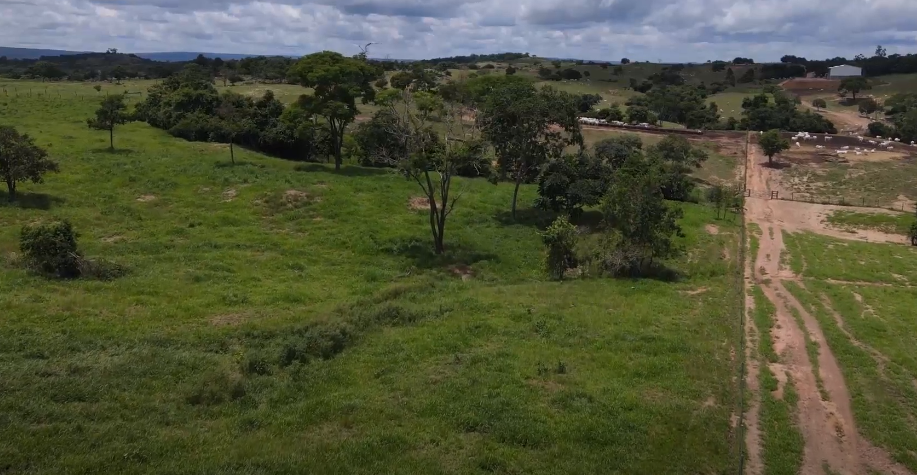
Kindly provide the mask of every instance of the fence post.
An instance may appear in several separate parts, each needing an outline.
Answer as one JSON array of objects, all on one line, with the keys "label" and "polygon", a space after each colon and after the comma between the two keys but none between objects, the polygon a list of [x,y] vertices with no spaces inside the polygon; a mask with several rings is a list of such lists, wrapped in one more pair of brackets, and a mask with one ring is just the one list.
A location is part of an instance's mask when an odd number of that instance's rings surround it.
[{"label": "fence post", "polygon": [[771,191],[771,199],[779,199],[778,196],[778,192],[776,191]]}]

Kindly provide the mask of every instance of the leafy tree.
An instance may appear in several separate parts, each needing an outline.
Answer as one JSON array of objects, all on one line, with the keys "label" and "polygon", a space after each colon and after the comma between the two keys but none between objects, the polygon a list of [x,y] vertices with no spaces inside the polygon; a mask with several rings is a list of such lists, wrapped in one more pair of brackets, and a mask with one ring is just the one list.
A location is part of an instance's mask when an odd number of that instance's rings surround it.
[{"label": "leafy tree", "polygon": [[29,181],[42,184],[44,175],[49,172],[55,172],[59,171],[57,163],[49,159],[46,151],[36,145],[31,137],[26,134],[19,134],[12,126],[0,126],[0,176],[6,182],[8,190],[8,200],[15,201],[18,183]]},{"label": "leafy tree", "polygon": [[233,86],[238,83],[242,82],[244,79],[239,74],[235,73],[230,73],[227,78],[228,82]]},{"label": "leafy tree", "polygon": [[429,223],[436,254],[443,254],[445,250],[444,239],[447,219],[454,210],[457,203],[467,190],[463,188],[453,190],[453,179],[462,167],[477,162],[484,152],[484,143],[477,125],[463,120],[472,110],[462,101],[443,103],[443,124],[435,130],[430,121],[431,116],[427,108],[419,107],[414,98],[423,92],[415,93],[408,89],[402,91],[391,89],[381,94],[379,102],[385,109],[388,121],[388,133],[396,144],[392,149],[377,149],[378,160],[394,164],[406,178],[415,182],[424,193],[429,209]]},{"label": "leafy tree", "polygon": [[[917,246],[917,221],[916,221],[910,226],[909,233],[909,237],[911,241],[912,246]],[[917,213],[915,213],[915,217],[917,217]]]},{"label": "leafy tree", "polygon": [[734,64],[754,64],[754,60],[750,58],[737,57],[731,62]]},{"label": "leafy tree", "polygon": [[711,67],[712,65],[712,71],[714,72],[718,72],[722,71],[726,69],[727,63],[724,61],[717,60],[719,61],[713,61]]},{"label": "leafy tree", "polygon": [[477,119],[485,137],[495,149],[499,176],[512,180],[515,186],[512,201],[512,214],[515,219],[518,194],[520,185],[536,176],[542,164],[553,158],[560,157],[567,146],[574,144],[584,146],[578,116],[577,100],[574,96],[545,87],[538,90],[529,82],[507,81],[489,94],[478,110]]},{"label": "leafy tree", "polygon": [[113,68],[109,74],[109,76],[115,79],[117,83],[118,83],[129,75],[125,67],[121,65],[118,65]]},{"label": "leafy tree", "polygon": [[825,99],[819,98],[817,98],[812,101],[812,105],[818,109],[819,110],[824,109],[822,108],[827,108],[827,103]]},{"label": "leafy tree", "polygon": [[888,57],[887,56],[887,52],[885,48],[881,45],[878,45],[875,50],[875,57],[884,58]]},{"label": "leafy tree", "polygon": [[677,221],[682,215],[681,208],[671,208],[667,205],[661,192],[661,181],[656,168],[639,153],[628,158],[623,167],[614,175],[603,203],[603,215],[606,225],[618,237],[617,244],[618,250],[624,257],[624,268],[633,273],[640,273],[647,263],[651,265],[657,259],[667,259],[677,255],[682,251],[673,238],[683,236]]},{"label": "leafy tree", "polygon": [[587,78],[591,76],[591,75],[590,71],[586,70],[588,71],[583,71],[582,75]]},{"label": "leafy tree", "polygon": [[575,219],[581,214],[584,206],[595,206],[599,203],[607,188],[610,177],[613,172],[612,166],[603,159],[584,153],[573,155],[568,155],[548,161],[544,166],[538,178],[538,191],[539,197],[536,201],[536,206],[543,209],[564,213]]},{"label": "leafy tree", "polygon": [[734,72],[731,67],[726,70],[726,75],[725,80],[727,84],[734,87],[736,84],[736,80]]},{"label": "leafy tree", "polygon": [[562,62],[557,60],[553,61],[552,60],[552,64],[555,68],[556,69],[560,69],[562,65]]},{"label": "leafy tree", "polygon": [[99,108],[95,113],[95,117],[86,120],[89,127],[98,130],[106,130],[110,132],[110,149],[114,151],[113,138],[113,132],[116,126],[124,124],[135,119],[127,111],[127,106],[124,101],[124,95],[120,94],[106,96],[103,100]]},{"label": "leafy tree", "polygon": [[648,108],[644,106],[632,106],[627,108],[627,118],[630,123],[651,123],[651,119],[650,112]]},{"label": "leafy tree", "polygon": [[871,98],[866,98],[859,101],[858,107],[858,111],[862,114],[871,115],[881,108],[878,103],[875,99]]},{"label": "leafy tree", "polygon": [[665,199],[677,201],[687,201],[695,187],[694,183],[690,178],[689,174],[693,169],[700,168],[709,155],[702,148],[694,147],[685,137],[677,135],[669,135],[658,143],[647,150],[647,157],[654,166],[658,167],[658,176],[662,193]]},{"label": "leafy tree", "polygon": [[624,73],[624,69],[622,66],[618,65],[613,70],[613,74],[616,75],[621,75]]},{"label": "leafy tree", "polygon": [[512,75],[516,73],[517,71],[517,69],[511,65],[506,67],[505,74],[508,75]]},{"label": "leafy tree", "polygon": [[743,75],[740,77],[739,82],[742,83],[750,83],[754,81],[755,79],[755,70],[752,68],[748,68]]},{"label": "leafy tree", "polygon": [[768,158],[768,163],[773,164],[773,156],[789,149],[790,145],[789,141],[781,136],[779,130],[774,129],[766,132],[759,137],[759,145],[764,153]]},{"label": "leafy tree", "polygon": [[626,58],[622,58],[620,62],[623,65],[630,64],[631,62],[631,60],[625,57]]},{"label": "leafy tree", "polygon": [[890,137],[894,135],[895,129],[891,126],[887,124],[880,122],[871,122],[868,126],[869,135],[875,137],[879,136],[884,137]]},{"label": "leafy tree", "polygon": [[566,68],[561,73],[561,78],[568,80],[578,80],[582,78],[582,74],[577,70],[570,68]]},{"label": "leafy tree", "polygon": [[409,87],[413,81],[414,77],[410,72],[402,71],[394,74],[389,80],[391,87],[398,89],[403,90]]},{"label": "leafy tree", "polygon": [[371,84],[379,75],[378,69],[359,59],[348,58],[336,52],[325,51],[305,56],[293,65],[289,72],[289,76],[296,79],[302,86],[315,89],[313,94],[300,96],[299,105],[312,113],[325,119],[332,133],[332,150],[335,160],[335,169],[340,170],[342,159],[341,153],[346,126],[354,120],[357,114],[356,98],[360,96],[364,104],[373,100],[375,92]]},{"label": "leafy tree", "polygon": [[97,91],[97,93],[101,91],[102,87],[101,85],[96,85],[92,88]]},{"label": "leafy tree", "polygon": [[567,217],[562,215],[557,218],[541,235],[544,244],[546,248],[545,267],[550,278],[554,280],[563,280],[567,270],[576,266],[576,259],[574,251],[577,238],[576,227],[570,223]]},{"label": "leafy tree", "polygon": [[596,158],[603,161],[613,170],[620,169],[630,156],[642,153],[642,141],[639,136],[632,134],[622,134],[604,139],[596,143],[593,147],[593,152]]},{"label": "leafy tree", "polygon": [[854,101],[856,100],[856,95],[860,92],[866,90],[871,90],[872,86],[866,78],[862,77],[851,77],[842,79],[838,89],[840,91],[845,91],[850,93]]}]

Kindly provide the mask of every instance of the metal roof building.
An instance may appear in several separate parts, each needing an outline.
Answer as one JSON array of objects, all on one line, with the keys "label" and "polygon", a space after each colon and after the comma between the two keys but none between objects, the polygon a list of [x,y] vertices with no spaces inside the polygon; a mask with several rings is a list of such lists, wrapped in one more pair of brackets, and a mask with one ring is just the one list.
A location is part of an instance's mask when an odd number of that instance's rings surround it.
[{"label": "metal roof building", "polygon": [[829,68],[828,79],[836,79],[850,77],[855,77],[862,76],[862,68],[854,66],[846,65],[840,65]]}]

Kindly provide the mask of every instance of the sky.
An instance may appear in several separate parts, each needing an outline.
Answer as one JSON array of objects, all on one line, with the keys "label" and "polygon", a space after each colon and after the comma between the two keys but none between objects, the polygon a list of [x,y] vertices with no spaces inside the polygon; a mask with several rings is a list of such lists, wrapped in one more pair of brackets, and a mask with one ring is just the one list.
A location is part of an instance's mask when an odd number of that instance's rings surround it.
[{"label": "sky", "polygon": [[175,51],[299,55],[327,49],[351,55],[359,52],[358,46],[372,41],[370,57],[412,59],[501,52],[527,52],[538,56],[606,60],[693,62],[749,56],[759,62],[779,60],[784,53],[813,58],[871,56],[879,43],[891,54],[917,53],[917,0],[299,0],[0,0],[0,46],[95,51],[116,48],[122,52],[154,52]]}]

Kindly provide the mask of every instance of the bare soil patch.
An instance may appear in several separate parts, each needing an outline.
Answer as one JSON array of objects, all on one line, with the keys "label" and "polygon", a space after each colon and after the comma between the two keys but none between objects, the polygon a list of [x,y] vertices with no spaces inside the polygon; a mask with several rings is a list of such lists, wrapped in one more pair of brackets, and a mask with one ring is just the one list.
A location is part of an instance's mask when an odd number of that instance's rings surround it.
[{"label": "bare soil patch", "polygon": [[430,210],[430,205],[429,201],[427,197],[416,196],[409,199],[408,208],[412,210]]},{"label": "bare soil patch", "polygon": [[222,193],[223,202],[228,202],[233,201],[238,194],[237,190],[233,189],[228,189]]},{"label": "bare soil patch", "polygon": [[157,198],[156,196],[147,194],[148,195],[142,195],[136,199],[136,201],[141,202],[150,202],[156,200]]},{"label": "bare soil patch", "polygon": [[715,225],[711,224],[705,225],[705,229],[708,234],[714,235],[718,235],[719,233],[719,227]]},{"label": "bare soil patch", "polygon": [[463,281],[467,281],[473,278],[474,274],[473,270],[470,266],[460,264],[449,267],[450,272],[454,275],[461,278]]}]

